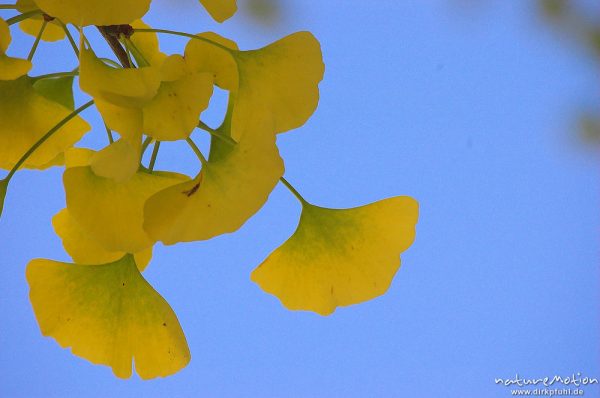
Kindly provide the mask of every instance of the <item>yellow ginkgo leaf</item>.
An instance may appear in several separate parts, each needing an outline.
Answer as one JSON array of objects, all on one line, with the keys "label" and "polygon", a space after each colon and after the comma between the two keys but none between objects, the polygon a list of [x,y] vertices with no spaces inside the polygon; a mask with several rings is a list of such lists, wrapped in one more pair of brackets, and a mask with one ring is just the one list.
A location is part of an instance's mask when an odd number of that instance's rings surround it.
[{"label": "yellow ginkgo leaf", "polygon": [[[26,76],[24,76],[16,80],[6,81],[0,81],[0,168],[11,169],[22,155],[46,133],[72,112],[66,108],[55,102],[49,100],[35,91],[32,85],[33,80]],[[76,116],[55,133],[26,160],[24,167],[29,168],[45,168],[54,164],[57,157],[79,140],[90,127],[82,118]]]},{"label": "yellow ginkgo leaf", "polygon": [[252,272],[251,279],[265,291],[278,297],[286,308],[293,310],[308,310],[324,315],[330,314],[339,306],[345,306],[370,300],[385,293],[400,265],[400,254],[412,244],[415,236],[415,226],[418,216],[418,203],[410,197],[394,197],[357,208],[347,209],[330,209],[304,204],[299,224],[294,234],[281,246],[268,256],[266,260]]},{"label": "yellow ginkgo leaf", "polygon": [[32,66],[30,62],[24,59],[16,58],[7,56],[4,54],[0,54],[0,81],[5,80],[13,80],[18,78],[26,74],[30,70]]},{"label": "yellow ginkgo leaf", "polygon": [[[41,41],[54,42],[64,39],[66,36],[64,29],[56,20],[51,20],[47,22],[41,37]],[[19,23],[19,26],[22,31],[34,37],[37,37],[42,27],[45,17],[41,15],[35,15]],[[23,13],[38,9],[38,7],[34,1],[35,0],[17,0],[16,5],[18,11]]]},{"label": "yellow ginkgo leaf", "polygon": [[145,201],[155,193],[173,185],[186,181],[188,177],[176,173],[158,172],[151,173],[140,170],[125,182],[120,183],[113,180],[97,176],[90,167],[74,167],[66,170],[63,176],[63,180],[66,196],[67,207],[74,220],[103,248],[108,251],[120,251],[128,253],[137,253],[152,246],[155,241],[148,236],[143,228],[143,209]]},{"label": "yellow ginkgo leaf", "polygon": [[[125,182],[138,171],[140,164],[139,153],[139,149],[132,148],[126,140],[121,139],[99,151],[95,151],[85,148],[71,148],[65,152],[65,166],[68,168],[86,166],[91,166],[93,172],[98,176],[115,180],[115,182]],[[75,261],[80,263],[82,261]]]},{"label": "yellow ginkgo leaf", "polygon": [[136,68],[114,68],[102,62],[91,49],[82,46],[80,53],[80,88],[93,97],[122,107],[140,107],[152,99],[156,94],[160,85],[160,79],[159,68],[151,66]]},{"label": "yellow ginkgo leaf", "polygon": [[66,23],[71,23],[78,26],[97,25],[113,25],[128,24],[146,14],[149,8],[151,0],[130,0],[126,1],[114,0],[35,0],[35,2],[46,14],[60,19]]},{"label": "yellow ginkgo leaf", "polygon": [[188,345],[176,315],[164,298],[150,286],[140,273],[132,256],[128,255],[115,262],[99,265],[82,265],[65,263],[42,259],[31,260],[27,268],[27,278],[30,288],[30,299],[37,320],[43,335],[52,337],[63,347],[71,347],[73,353],[94,363],[110,366],[117,377],[126,378],[131,377],[133,361],[137,373],[144,379],[167,376],[176,373],[188,364],[190,357]]},{"label": "yellow ginkgo leaf", "polygon": [[96,106],[103,117],[104,121],[109,128],[120,133],[122,138],[111,144],[94,154],[91,164],[93,170],[96,175],[107,178],[111,178],[118,182],[123,182],[128,180],[139,170],[141,155],[143,114],[141,108],[133,108],[118,106],[102,100],[96,100]]},{"label": "yellow ginkgo leaf", "polygon": [[[239,91],[247,91],[250,98],[248,100],[254,108],[263,108],[272,114],[275,132],[280,133],[299,127],[304,124],[316,109],[319,98],[318,84],[323,79],[324,69],[320,45],[314,36],[308,32],[297,32],[286,37],[261,49],[252,51],[239,51],[234,53],[239,71]],[[245,124],[246,113],[234,113],[232,124],[233,138],[236,139],[236,123]]]},{"label": "yellow ginkgo leaf", "polygon": [[[237,65],[231,51],[227,51],[224,49],[238,50],[237,43],[211,32],[207,32],[196,35],[210,41],[209,42],[201,40],[195,39],[190,40],[186,46],[185,51],[185,56],[186,62],[190,69],[199,72],[209,72],[214,74],[215,84],[220,88],[231,91],[237,91],[238,85],[238,72]],[[216,43],[222,47],[216,46],[212,43]]]},{"label": "yellow ginkgo leaf", "polygon": [[[121,252],[108,252],[91,237],[86,232],[70,215],[69,211],[65,208],[58,213],[53,217],[52,222],[55,231],[62,240],[63,246],[75,263],[84,265],[103,264],[113,262],[122,258],[127,253]],[[152,256],[152,248],[149,248],[134,254],[135,261],[140,271],[143,271],[150,261]]]},{"label": "yellow ginkgo leaf", "polygon": [[88,166],[96,152],[93,150],[86,148],[80,148],[72,147],[65,151],[64,155],[65,161],[65,166],[68,168],[73,167]]},{"label": "yellow ginkgo leaf", "polygon": [[[173,141],[187,138],[197,125],[201,112],[206,109],[213,91],[213,75],[209,73],[189,72],[186,67],[184,58],[178,55],[173,55],[166,60],[165,64],[174,66],[174,68],[163,68],[163,75],[169,77],[170,81],[162,81],[158,93],[150,102],[143,107],[143,129],[146,134],[160,141]],[[170,60],[179,60],[180,62],[170,62]]]},{"label": "yellow ginkgo leaf", "polygon": [[93,171],[97,176],[112,179],[118,182],[124,182],[130,179],[138,170],[140,165],[141,149],[141,133],[138,138],[133,137],[123,138],[109,145],[98,152],[94,155],[90,163]]},{"label": "yellow ginkgo leaf", "polygon": [[128,139],[133,145],[133,142],[142,136],[143,120],[142,108],[132,107],[127,107],[115,105],[111,103],[100,99],[95,99],[95,105],[102,116],[104,121],[110,129],[118,132],[123,137]]},{"label": "yellow ginkgo leaf", "polygon": [[237,10],[236,0],[200,0],[200,2],[214,19],[218,22],[223,22],[233,16]]},{"label": "yellow ginkgo leaf", "polygon": [[147,201],[144,211],[144,227],[151,237],[168,245],[184,241],[205,240],[224,233],[234,232],[262,207],[283,173],[284,168],[275,143],[275,137],[269,118],[255,116],[262,124],[252,120],[246,125],[247,130],[242,133],[242,140],[233,147],[227,147],[228,144],[220,142],[222,150],[211,150],[211,154],[216,152],[220,156],[211,157],[195,180],[170,187],[157,193]]},{"label": "yellow ginkgo leaf", "polygon": [[[156,33],[145,32],[137,34],[134,33],[130,38],[135,46],[149,63],[151,65],[160,65],[166,57],[166,55],[160,51],[158,36]],[[152,27],[148,25],[141,20],[136,20],[130,25],[135,29],[151,29]]]},{"label": "yellow ginkgo leaf", "polygon": [[[269,113],[274,123],[274,132],[279,133],[299,127],[304,124],[317,107],[319,96],[318,84],[323,79],[324,67],[319,43],[310,32],[297,32],[286,37],[261,49],[249,51],[237,51],[224,39],[214,34],[204,34],[198,35],[219,45],[192,38],[185,48],[186,59],[191,69],[214,72],[217,83],[220,87],[231,91],[235,95],[244,90],[244,95],[252,106],[248,108],[249,112],[262,114]],[[236,124],[245,124],[248,116],[247,112],[236,112],[233,116],[232,138],[239,141]]]},{"label": "yellow ginkgo leaf", "polygon": [[5,80],[14,80],[26,74],[31,69],[32,65],[30,61],[23,59],[10,57],[5,54],[11,42],[11,36],[9,27],[4,19],[0,18],[0,81]]},{"label": "yellow ginkgo leaf", "polygon": [[[50,42],[54,42],[59,41],[65,38],[66,36],[64,29],[54,21],[49,21],[46,25],[43,33],[41,37],[42,41]],[[20,22],[19,27],[23,32],[35,37],[38,35],[44,22],[44,17],[38,16]]]}]

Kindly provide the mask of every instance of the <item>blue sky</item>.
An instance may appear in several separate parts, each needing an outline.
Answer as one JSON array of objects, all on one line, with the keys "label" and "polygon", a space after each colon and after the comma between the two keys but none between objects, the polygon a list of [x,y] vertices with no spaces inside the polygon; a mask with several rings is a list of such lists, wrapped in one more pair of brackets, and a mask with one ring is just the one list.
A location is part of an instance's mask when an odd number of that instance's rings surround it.
[{"label": "blue sky", "polygon": [[[508,397],[510,388],[494,385],[494,378],[521,376],[534,378],[575,373],[600,378],[599,184],[597,150],[582,143],[573,121],[578,109],[599,103],[597,65],[577,45],[549,28],[535,12],[534,2],[387,1],[288,2],[284,21],[270,28],[260,27],[241,14],[222,25],[214,24],[192,0],[173,6],[162,0],[147,19],[153,26],[195,32],[214,30],[238,41],[242,49],[258,48],[297,30],[310,30],[321,42],[326,68],[318,110],[304,127],[279,137],[278,144],[286,165],[286,177],[314,204],[332,207],[352,207],[395,195],[410,195],[421,203],[416,242],[402,257],[403,264],[387,294],[371,302],[339,309],[330,317],[287,310],[248,279],[251,271],[295,230],[300,207],[281,185],[273,192],[267,205],[238,232],[208,241],[169,247],[158,246],[145,277],[171,304],[184,328],[192,354],[191,364],[173,377],[148,381],[115,379],[110,368],[89,364],[41,335],[28,300],[25,266],[32,257],[69,260],[50,224],[51,217],[65,205],[59,168],[44,172],[20,171],[10,185],[0,226],[0,397],[202,396],[207,397]],[[34,75],[66,69],[75,62],[66,43],[39,49]],[[198,163],[182,144],[163,145],[157,166],[194,173]],[[13,54],[27,54],[33,40],[14,33]],[[180,52],[185,40],[163,37],[163,51]],[[96,146],[106,138],[98,124],[82,144]],[[216,124],[224,101],[216,99],[207,118]],[[587,397],[597,395],[598,385],[584,388]],[[94,110],[84,115],[98,122]],[[208,141],[195,132],[204,149]]]}]

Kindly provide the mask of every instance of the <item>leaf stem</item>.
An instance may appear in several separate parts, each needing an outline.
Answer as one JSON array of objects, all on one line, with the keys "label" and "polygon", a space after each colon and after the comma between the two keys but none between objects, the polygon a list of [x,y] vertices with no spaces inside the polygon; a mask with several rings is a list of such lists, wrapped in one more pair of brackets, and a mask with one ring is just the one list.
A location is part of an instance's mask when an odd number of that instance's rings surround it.
[{"label": "leaf stem", "polygon": [[160,141],[156,141],[154,145],[154,146],[148,169],[152,172],[154,168],[157,157],[159,150],[161,142]]},{"label": "leaf stem", "polygon": [[114,138],[111,130],[105,122],[104,125],[107,135],[109,143],[110,144],[114,143]]},{"label": "leaf stem", "polygon": [[34,16],[43,14],[44,13],[40,10],[35,10],[27,12],[26,12],[13,17],[8,19],[5,21],[9,26],[19,22],[30,18]]},{"label": "leaf stem", "polygon": [[76,71],[66,72],[62,72],[46,74],[33,77],[31,78],[36,81],[39,80],[54,78],[59,77],[77,76],[79,74],[77,70]]},{"label": "leaf stem", "polygon": [[203,167],[207,167],[208,166],[208,162],[200,150],[194,142],[188,137],[186,141],[195,153],[201,162],[201,163]]},{"label": "leaf stem", "polygon": [[304,199],[296,189],[283,177],[281,177],[280,180],[286,187],[302,204],[303,205],[310,205],[310,203]]},{"label": "leaf stem", "polygon": [[0,4],[0,9],[15,9],[17,8],[16,4]]},{"label": "leaf stem", "polygon": [[141,151],[142,157],[145,152],[147,148],[151,143],[153,140],[154,139],[150,136],[147,136],[145,140],[144,140],[142,144]]},{"label": "leaf stem", "polygon": [[111,48],[113,52],[117,57],[120,62],[124,68],[131,68],[132,66],[129,61],[127,53],[123,48],[117,38],[111,35],[109,31],[107,26],[97,26],[97,28]]},{"label": "leaf stem", "polygon": [[133,57],[136,60],[138,67],[150,66],[150,64],[139,49],[137,47],[130,39],[123,36],[121,40],[127,50]]},{"label": "leaf stem", "polygon": [[[238,143],[230,137],[223,134],[211,128],[201,121],[199,121],[197,127],[207,132],[211,135],[222,140],[227,143],[231,145],[235,145]],[[293,195],[304,205],[309,205],[309,202],[305,200],[297,190],[283,177],[281,177],[280,180]]]},{"label": "leaf stem", "polygon": [[68,28],[66,24],[60,20],[57,20],[63,29],[70,43],[77,58],[79,58],[79,51],[75,41]]},{"label": "leaf stem", "polygon": [[28,55],[27,60],[31,62],[37,49],[44,31],[47,25],[48,22],[45,18],[40,29],[38,33],[31,49]]},{"label": "leaf stem", "polygon": [[203,41],[210,44],[229,52],[233,51],[233,50],[209,39],[195,35],[183,32],[176,31],[163,29],[137,29],[137,28],[133,30],[136,33],[159,33],[175,35]]},{"label": "leaf stem", "polygon": [[4,179],[5,180],[9,181],[16,172],[21,166],[35,151],[39,147],[56,132],[66,124],[72,119],[80,113],[94,104],[94,100],[90,100],[90,101],[76,109],[52,128],[37,141],[19,160]]},{"label": "leaf stem", "polygon": [[107,64],[116,68],[123,68],[123,66],[116,62],[108,58],[98,58],[102,61],[106,64]]},{"label": "leaf stem", "polygon": [[231,145],[236,145],[237,143],[234,139],[221,133],[216,130],[211,128],[203,122],[199,120],[197,127],[207,132],[211,135],[222,140],[223,141]]}]

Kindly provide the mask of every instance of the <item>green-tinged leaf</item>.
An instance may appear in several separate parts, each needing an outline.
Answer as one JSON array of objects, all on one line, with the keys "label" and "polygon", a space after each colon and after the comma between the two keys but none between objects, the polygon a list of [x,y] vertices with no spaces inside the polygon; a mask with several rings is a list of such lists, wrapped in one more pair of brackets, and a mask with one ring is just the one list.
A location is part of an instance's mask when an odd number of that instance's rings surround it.
[{"label": "green-tinged leaf", "polygon": [[63,105],[66,109],[74,110],[73,85],[74,76],[65,76],[63,77],[40,79],[35,81],[33,86],[37,93],[38,93],[50,100]]},{"label": "green-tinged leaf", "polygon": [[73,353],[94,363],[110,366],[117,377],[128,378],[132,373],[132,363],[142,379],[168,376],[177,372],[187,365],[190,359],[190,352],[183,332],[175,314],[164,298],[150,286],[140,273],[132,256],[128,255],[115,262],[99,265],[81,265],[38,259],[31,261],[27,267],[27,278],[30,288],[30,299],[37,320],[43,335],[52,337],[63,347],[71,347]]},{"label": "green-tinged leaf", "polygon": [[[26,76],[16,80],[6,81],[0,81],[0,168],[11,169],[25,152],[29,150],[37,141],[56,125],[72,113],[68,108],[41,95],[34,89],[32,79]],[[76,116],[57,131],[25,161],[23,167],[28,168],[42,169],[59,163],[62,153],[76,143],[90,127],[80,116]]]},{"label": "green-tinged leaf", "polygon": [[328,209],[305,204],[296,232],[281,246],[268,256],[262,264],[252,272],[251,279],[265,291],[278,297],[286,308],[293,310],[308,310],[324,315],[330,314],[339,306],[345,306],[370,300],[385,293],[400,265],[400,254],[412,244],[415,236],[415,226],[418,216],[418,203],[410,197],[394,197],[364,206],[350,209]]},{"label": "green-tinged leaf", "polygon": [[148,200],[144,209],[144,228],[154,239],[159,240],[168,245],[184,241],[205,240],[224,233],[234,232],[262,207],[284,171],[283,163],[275,143],[275,136],[269,116],[255,114],[248,122],[241,133],[242,139],[235,146],[218,151],[219,156],[210,159],[199,175],[192,181],[173,186],[157,193]]}]

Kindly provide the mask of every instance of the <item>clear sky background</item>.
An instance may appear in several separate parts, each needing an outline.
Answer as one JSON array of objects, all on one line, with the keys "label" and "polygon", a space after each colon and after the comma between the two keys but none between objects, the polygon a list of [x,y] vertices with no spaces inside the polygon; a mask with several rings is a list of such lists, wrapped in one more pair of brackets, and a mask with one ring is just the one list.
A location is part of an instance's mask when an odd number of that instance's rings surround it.
[{"label": "clear sky background", "polygon": [[[278,137],[288,179],[315,205],[350,208],[395,195],[410,195],[421,203],[416,241],[402,257],[403,264],[387,294],[370,302],[339,309],[329,317],[285,310],[276,298],[264,293],[248,279],[251,271],[294,231],[301,207],[281,185],[275,190],[266,206],[237,233],[198,243],[156,248],[153,261],[144,275],[174,308],[184,329],[193,356],[190,365],[175,376],[149,381],[115,379],[110,368],[90,364],[41,334],[29,303],[25,267],[33,257],[69,260],[51,227],[50,218],[65,205],[60,170],[19,172],[11,184],[0,225],[0,397],[509,397],[509,388],[495,385],[494,378],[564,376],[574,373],[600,378],[600,314],[598,149],[585,144],[574,126],[574,116],[580,108],[600,103],[598,67],[582,48],[548,27],[537,14],[533,1],[287,1],[283,20],[269,28],[255,24],[242,13],[221,26],[211,21],[194,0],[180,0],[177,6],[158,0],[147,21],[157,27],[195,32],[214,30],[238,41],[242,49],[258,48],[297,30],[310,30],[321,41],[326,69],[318,110],[304,127]],[[76,63],[66,43],[40,48],[33,75],[68,69]],[[194,173],[198,166],[193,154],[181,144],[163,145],[157,166]],[[81,145],[104,144],[105,134],[93,109],[84,115],[95,122],[94,132]],[[12,54],[27,54],[33,40],[14,31]],[[163,51],[180,52],[186,40],[163,37]],[[216,99],[207,118],[214,126],[225,101]],[[584,388],[586,396],[599,396],[598,385]],[[193,135],[206,147],[208,141],[198,132]]]}]

